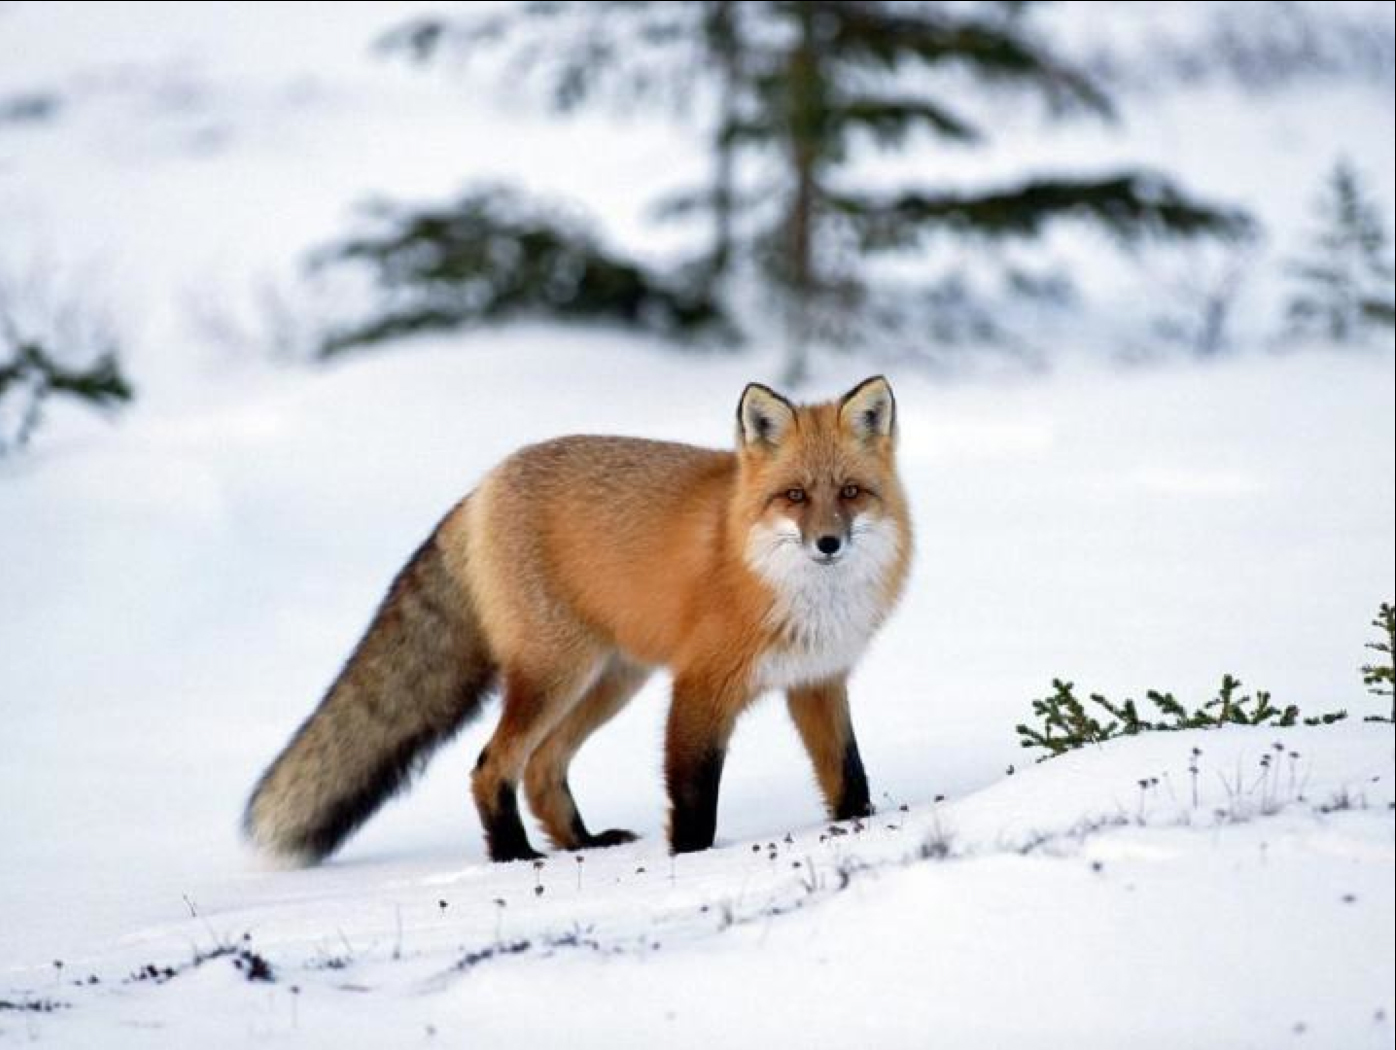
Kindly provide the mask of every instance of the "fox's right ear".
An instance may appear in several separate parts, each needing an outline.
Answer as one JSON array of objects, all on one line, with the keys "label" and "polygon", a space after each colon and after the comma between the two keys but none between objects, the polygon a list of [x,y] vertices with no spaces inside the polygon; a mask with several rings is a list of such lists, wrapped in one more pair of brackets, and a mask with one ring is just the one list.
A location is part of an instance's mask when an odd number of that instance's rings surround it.
[{"label": "fox's right ear", "polygon": [[787,435],[795,423],[795,408],[789,401],[771,389],[759,383],[749,383],[743,392],[737,410],[739,446],[743,448],[759,448],[773,451]]}]

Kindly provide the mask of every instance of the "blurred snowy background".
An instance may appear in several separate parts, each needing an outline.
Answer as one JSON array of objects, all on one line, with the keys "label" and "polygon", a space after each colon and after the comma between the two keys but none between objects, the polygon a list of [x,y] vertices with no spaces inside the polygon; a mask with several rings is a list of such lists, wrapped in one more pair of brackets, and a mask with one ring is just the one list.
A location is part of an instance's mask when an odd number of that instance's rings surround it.
[{"label": "blurred snowy background", "polygon": [[[397,906],[435,918],[439,886],[465,882],[455,906],[529,890],[533,873],[488,873],[465,778],[488,726],[472,726],[327,869],[262,873],[238,848],[236,820],[250,782],[329,682],[394,571],[446,508],[513,447],[562,432],[614,432],[726,445],[740,387],[753,378],[824,398],[879,370],[896,385],[920,551],[908,599],[855,678],[855,719],[881,804],[968,798],[1030,762],[1012,732],[1055,674],[1118,696],[1166,687],[1200,704],[1226,670],[1290,703],[1381,714],[1356,675],[1372,613],[1395,589],[1396,482],[1392,216],[1396,208],[1396,5],[1389,3],[696,3],[0,4],[0,999],[49,993],[54,960],[112,977],[246,924],[313,958],[335,932],[385,953]],[[1326,1017],[1333,1045],[1390,1045],[1392,963],[1390,812],[1355,856],[1379,892],[1357,935],[1324,926],[1335,953],[1301,958],[1286,1003],[1317,973],[1362,974],[1360,1006],[1332,990],[1272,1031]],[[662,869],[661,680],[580,756],[573,781],[584,810],[647,835],[603,864]],[[763,704],[740,728],[724,786],[720,842],[816,827],[821,813],[783,709]],[[1211,1030],[1154,1024],[1162,1045],[1274,1045],[1263,986]],[[719,852],[675,908],[748,886],[744,845]],[[284,1031],[292,1016],[282,1000],[219,1030],[226,1041]],[[1248,888],[1268,908],[1307,909],[1315,878]],[[1392,775],[1390,732],[1330,777]],[[78,1028],[0,1013],[0,1036],[77,1038]],[[968,1046],[988,1005],[965,998],[967,1013],[935,1021]],[[1006,835],[1008,806],[962,819],[986,843]],[[118,1005],[94,1000],[71,1013],[107,1029]],[[620,894],[589,918],[602,927],[638,904]],[[1036,882],[1007,880],[1004,898],[1033,908]],[[1064,975],[1094,973],[1085,957],[1043,960]],[[749,945],[743,978],[759,989],[761,944]],[[1181,956],[1169,979],[1213,986]],[[669,991],[690,981],[683,969],[646,972]],[[356,1032],[379,1045],[402,1034],[386,1022]],[[531,918],[551,930],[581,919],[567,910]],[[488,906],[473,920],[486,941],[498,919]],[[418,1025],[414,1000],[382,1015]],[[607,1015],[570,1004],[580,1028]],[[898,985],[862,989],[903,1006]],[[1275,946],[1218,934],[1263,957]],[[469,935],[441,934],[439,961]],[[1139,923],[1176,920],[1164,902]],[[893,1045],[925,1043],[894,1027]]]}]

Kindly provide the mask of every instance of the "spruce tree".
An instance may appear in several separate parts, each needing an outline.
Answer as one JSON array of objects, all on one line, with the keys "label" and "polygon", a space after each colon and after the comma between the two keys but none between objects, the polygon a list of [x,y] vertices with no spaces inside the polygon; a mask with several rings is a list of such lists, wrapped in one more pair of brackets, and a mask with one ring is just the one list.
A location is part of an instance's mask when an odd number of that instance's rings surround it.
[{"label": "spruce tree", "polygon": [[1287,303],[1286,314],[1290,335],[1325,338],[1340,343],[1354,341],[1373,331],[1389,331],[1396,322],[1396,271],[1393,267],[1393,244],[1377,205],[1366,194],[1354,169],[1346,161],[1339,161],[1330,172],[1316,207],[1318,225],[1303,257],[1290,267],[1295,287]]},{"label": "spruce tree", "polygon": [[[1034,238],[1060,218],[1083,218],[1127,240],[1150,234],[1182,236],[1239,234],[1247,227],[1243,215],[1197,201],[1160,174],[1135,170],[1109,171],[1090,176],[1028,175],[1002,185],[963,190],[917,185],[886,193],[854,182],[850,161],[864,137],[887,150],[901,149],[918,131],[948,145],[973,146],[987,142],[990,133],[957,93],[1007,89],[1039,98],[1053,117],[1114,117],[1113,103],[1089,75],[1052,49],[1032,27],[1030,3],[944,3],[877,0],[717,0],[585,3],[576,1],[521,4],[513,13],[483,21],[427,19],[398,28],[387,43],[422,61],[494,47],[512,48],[512,62],[542,75],[558,108],[571,109],[610,87],[632,100],[678,93],[707,105],[701,117],[713,159],[710,185],[668,200],[666,212],[708,212],[712,238],[691,272],[715,283],[734,267],[754,264],[783,300],[788,344],[787,382],[804,378],[810,344],[825,339],[868,299],[867,258],[880,253],[917,246],[934,235],[995,240]],[[960,76],[956,97],[932,89],[938,73]]]}]

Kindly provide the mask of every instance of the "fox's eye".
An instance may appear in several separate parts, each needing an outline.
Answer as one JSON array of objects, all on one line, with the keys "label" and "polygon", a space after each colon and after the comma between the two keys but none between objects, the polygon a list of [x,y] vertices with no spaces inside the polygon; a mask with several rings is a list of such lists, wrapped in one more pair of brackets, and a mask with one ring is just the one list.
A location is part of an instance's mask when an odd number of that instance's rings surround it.
[{"label": "fox's eye", "polygon": [[860,494],[861,490],[857,484],[845,484],[841,490],[841,497],[846,500],[851,500],[857,498]]},{"label": "fox's eye", "polygon": [[804,490],[800,488],[789,488],[785,494],[785,498],[792,503],[800,503],[804,502],[806,498],[806,494]]}]

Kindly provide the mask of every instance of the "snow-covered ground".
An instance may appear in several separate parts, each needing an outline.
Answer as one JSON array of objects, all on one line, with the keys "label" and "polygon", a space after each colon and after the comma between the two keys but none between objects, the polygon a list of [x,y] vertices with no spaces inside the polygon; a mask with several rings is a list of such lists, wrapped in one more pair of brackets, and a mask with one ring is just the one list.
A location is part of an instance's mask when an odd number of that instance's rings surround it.
[{"label": "snow-covered ground", "polygon": [[[168,5],[0,5],[0,93],[48,87],[68,100],[52,125],[0,125],[0,265],[46,258],[109,299],[127,326],[140,400],[116,425],[55,406],[31,453],[0,468],[0,1001],[66,1004],[54,1013],[0,1010],[0,1040],[70,1045],[412,1044],[430,1041],[576,1045],[1391,1046],[1395,972],[1392,730],[1381,724],[1146,736],[1034,765],[1012,732],[1055,675],[1116,696],[1167,687],[1200,704],[1226,670],[1305,709],[1380,713],[1356,676],[1371,616],[1396,576],[1396,370],[1392,353],[1322,349],[1117,372],[1076,361],[1046,377],[946,382],[894,372],[902,415],[902,462],[918,526],[918,559],[906,602],[855,677],[854,713],[880,813],[860,831],[830,833],[781,705],[762,704],[740,726],[723,788],[718,850],[672,861],[663,850],[659,739],[665,684],[658,680],[578,758],[573,785],[592,822],[636,827],[640,844],[530,865],[488,866],[465,780],[493,711],[443,751],[411,794],[387,807],[333,862],[311,871],[270,871],[242,850],[235,827],[249,785],[330,680],[395,569],[448,506],[510,448],[557,433],[602,430],[725,445],[742,383],[772,376],[776,355],[685,357],[615,333],[529,325],[432,340],[314,370],[231,352],[190,321],[190,301],[245,297],[258,275],[287,273],[307,246],[342,228],[349,205],[374,189],[409,197],[447,193],[466,175],[512,173],[545,190],[576,184],[629,244],[640,240],[656,164],[675,180],[694,159],[662,128],[591,121],[557,128],[472,96],[465,85],[366,59],[365,41],[413,5]],[[1343,87],[1343,120],[1322,120],[1320,105],[1220,100],[1191,138],[1182,101],[1165,99],[1092,155],[1167,160],[1203,191],[1246,201],[1281,239],[1304,226],[1308,189],[1342,149],[1372,173],[1390,215],[1391,106]],[[856,359],[825,359],[809,394],[839,393],[868,369]],[[270,963],[275,982],[248,982],[241,947]]]},{"label": "snow-covered ground", "polygon": [[[609,1046],[1159,1046],[1389,1046],[1392,1038],[1391,748],[1389,727],[1358,725],[1326,730],[1231,730],[1203,740],[1198,807],[1191,803],[1189,737],[1140,738],[1030,769],[962,799],[882,812],[862,830],[767,823],[767,835],[672,861],[653,842],[528,865],[489,866],[429,855],[348,859],[318,871],[237,877],[171,905],[163,919],[131,930],[102,954],[25,975],[30,997],[73,1004],[66,1010],[7,1021],[8,1034],[71,1045],[413,1045],[435,1034],[450,1044]],[[193,961],[224,946],[268,961],[272,981],[248,981],[246,954]],[[1258,759],[1279,755],[1268,779]]]}]

